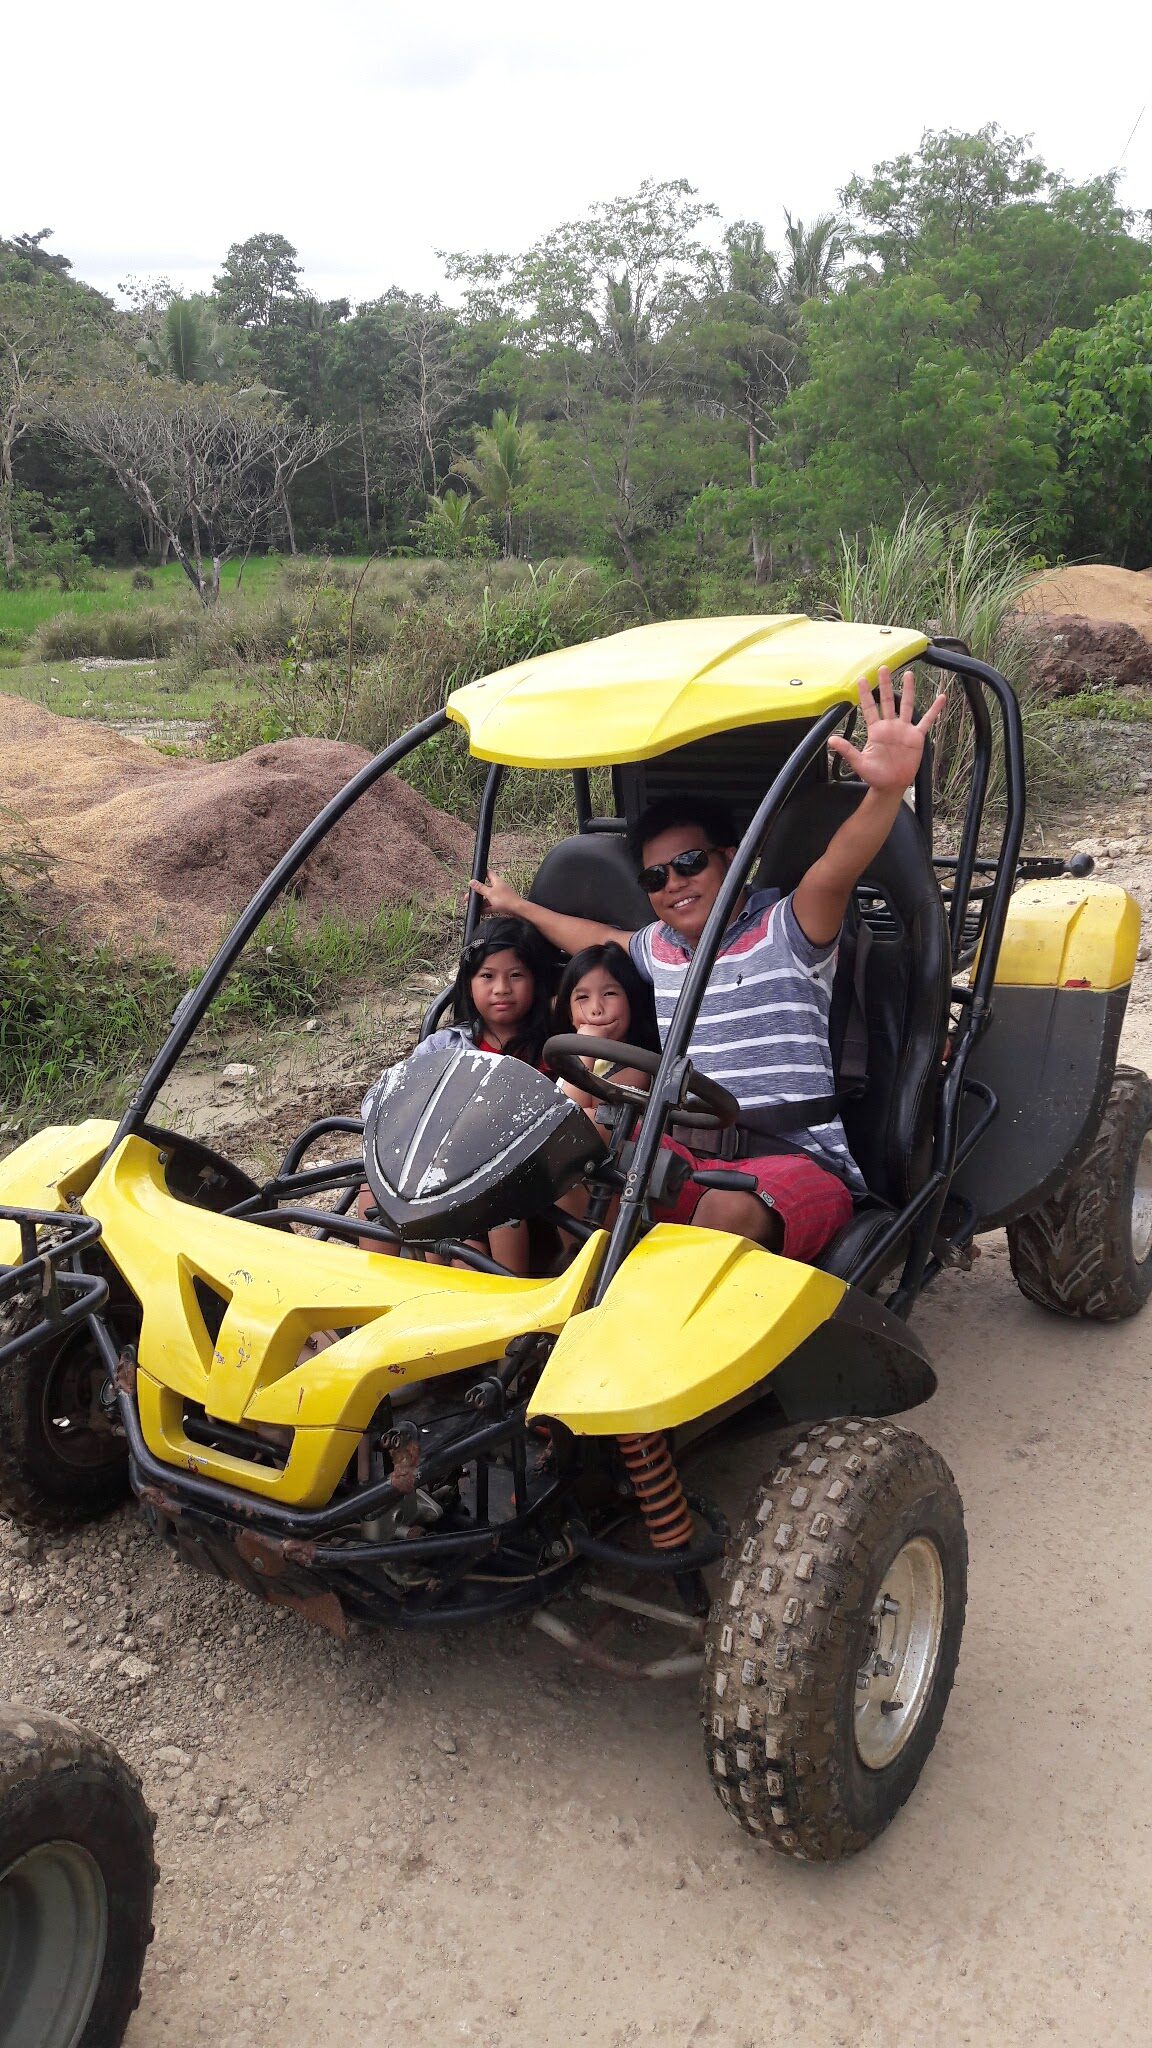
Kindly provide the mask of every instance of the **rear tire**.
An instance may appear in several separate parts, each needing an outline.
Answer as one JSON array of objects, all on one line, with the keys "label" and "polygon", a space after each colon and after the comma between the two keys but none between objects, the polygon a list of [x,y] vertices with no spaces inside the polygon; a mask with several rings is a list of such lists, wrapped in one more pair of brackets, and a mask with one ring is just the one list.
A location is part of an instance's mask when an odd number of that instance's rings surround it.
[{"label": "rear tire", "polygon": [[141,1974],[152,1933],[151,1910],[157,1873],[153,1857],[153,1818],[143,1800],[138,1780],[108,1744],[48,1715],[0,1705],[0,2039],[23,2048],[117,2048],[138,2001]]},{"label": "rear tire", "polygon": [[1039,1305],[1064,1316],[1113,1321],[1130,1317],[1143,1308],[1152,1293],[1152,1081],[1138,1069],[1118,1065],[1095,1141],[1086,1159],[1064,1186],[1036,1210],[1007,1227],[1011,1269],[1022,1294]]},{"label": "rear tire", "polygon": [[127,1445],[98,1399],[105,1377],[103,1364],[86,1327],[81,1324],[30,1353],[19,1353],[0,1365],[0,1511],[27,1525],[55,1528],[93,1520],[119,1504],[129,1491]]},{"label": "rear tire", "polygon": [[718,1796],[745,1832],[798,1859],[829,1862],[860,1850],[886,1828],[912,1792],[936,1738],[955,1674],[965,1610],[967,1549],[959,1491],[945,1462],[920,1438],[891,1424],[842,1420],[791,1432],[779,1442],[776,1469],[755,1494],[723,1567],[723,1589],[708,1622],[702,1706],[708,1761]]}]

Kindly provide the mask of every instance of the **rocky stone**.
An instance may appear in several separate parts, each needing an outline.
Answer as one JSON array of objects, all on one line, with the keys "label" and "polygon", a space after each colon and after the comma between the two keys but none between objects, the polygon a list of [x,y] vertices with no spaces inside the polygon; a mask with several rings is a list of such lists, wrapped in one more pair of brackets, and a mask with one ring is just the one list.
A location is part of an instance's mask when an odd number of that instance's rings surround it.
[{"label": "rocky stone", "polygon": [[152,1764],[172,1767],[182,1771],[191,1767],[192,1757],[186,1750],[175,1745],[163,1745],[155,1750],[152,1755]]},{"label": "rocky stone", "polygon": [[156,1668],[154,1664],[134,1654],[130,1654],[121,1658],[118,1667],[119,1674],[132,1683],[143,1683],[154,1675]]},{"label": "rocky stone", "polygon": [[1079,614],[1039,614],[1029,620],[1024,630],[1031,679],[1045,697],[1052,698],[1105,689],[1138,692],[1152,689],[1152,642],[1133,625],[1090,618]]},{"label": "rocky stone", "polygon": [[221,1083],[226,1086],[235,1087],[243,1086],[256,1079],[257,1068],[250,1063],[240,1062],[230,1062],[222,1070],[220,1076]]}]

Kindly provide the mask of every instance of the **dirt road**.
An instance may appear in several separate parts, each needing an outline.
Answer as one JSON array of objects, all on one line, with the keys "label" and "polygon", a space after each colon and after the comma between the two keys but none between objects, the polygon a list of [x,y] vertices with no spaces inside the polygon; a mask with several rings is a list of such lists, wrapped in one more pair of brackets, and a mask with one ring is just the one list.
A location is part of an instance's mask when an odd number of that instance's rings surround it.
[{"label": "dirt road", "polygon": [[[1143,2048],[1152,2035],[1146,1904],[1152,1872],[1152,1527],[1146,1474],[1152,1405],[1152,1320],[1107,1328],[1064,1324],[1027,1305],[1014,1289],[1002,1240],[991,1239],[971,1275],[947,1275],[917,1317],[942,1380],[931,1406],[910,1418],[952,1461],[966,1502],[971,1550],[970,1610],[956,1690],[921,1788],[881,1843],[847,1866],[808,1869],[759,1850],[733,1828],[708,1787],[692,1681],[640,1690],[586,1674],[530,1628],[509,1623],[484,1636],[358,1638],[346,1646],[169,1564],[126,1514],[28,1558],[0,1550],[0,1691],[69,1710],[118,1739],[160,1807],[158,1933],[128,2048],[304,2048],[322,2040],[355,2048],[703,2044],[710,2048],[860,2048],[1069,2043]],[[1126,1057],[1152,1064],[1152,1005],[1145,985],[1131,1012]],[[752,1484],[763,1455],[744,1448],[723,1467],[733,1504]],[[1146,841],[1114,857],[1118,878],[1147,881]]]}]

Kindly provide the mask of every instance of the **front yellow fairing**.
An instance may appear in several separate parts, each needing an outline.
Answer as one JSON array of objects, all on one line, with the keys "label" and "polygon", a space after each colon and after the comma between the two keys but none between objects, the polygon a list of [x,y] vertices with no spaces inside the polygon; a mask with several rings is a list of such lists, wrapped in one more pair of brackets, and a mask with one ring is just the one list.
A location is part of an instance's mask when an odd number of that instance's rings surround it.
[{"label": "front yellow fairing", "polygon": [[[380,1401],[396,1388],[499,1358],[511,1338],[529,1331],[556,1333],[584,1303],[606,1240],[598,1232],[563,1275],[549,1280],[506,1279],[362,1252],[357,1247],[307,1238],[197,1209],[168,1194],[160,1152],[140,1137],[123,1142],[86,1194],[83,1208],[102,1222],[104,1247],[142,1307],[137,1395],[147,1445],[158,1458],[288,1504],[311,1506],[325,1504]],[[287,1466],[279,1472],[194,1443],[183,1427],[184,1402],[194,1403],[222,1422],[277,1425],[293,1432]],[[197,1279],[228,1303],[215,1344],[210,1339],[194,1286]],[[318,1355],[301,1360],[302,1346],[317,1331],[350,1327],[350,1333]]]},{"label": "front yellow fairing", "polygon": [[859,676],[875,686],[880,666],[896,667],[921,655],[929,643],[923,634],[902,628],[812,620],[801,614],[673,621],[645,626],[526,661],[455,690],[447,700],[448,716],[468,729],[470,753],[482,759],[523,767],[562,769],[645,760],[704,736],[759,723],[815,719],[842,701],[854,702]]},{"label": "front yellow fairing", "polygon": [[630,1254],[598,1305],[576,1316],[560,1334],[530,1403],[529,1415],[554,1418],[580,1434],[616,1434],[672,1428],[713,1412],[763,1379],[834,1313],[846,1290],[842,1280],[762,1250],[743,1239],[686,1225],[658,1224]]}]

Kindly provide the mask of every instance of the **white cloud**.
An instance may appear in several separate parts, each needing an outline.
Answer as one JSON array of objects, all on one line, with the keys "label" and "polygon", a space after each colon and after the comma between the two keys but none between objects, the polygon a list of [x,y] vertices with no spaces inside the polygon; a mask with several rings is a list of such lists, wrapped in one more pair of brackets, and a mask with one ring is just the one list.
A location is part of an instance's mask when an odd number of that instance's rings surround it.
[{"label": "white cloud", "polygon": [[[97,12],[87,0],[56,0],[50,15],[28,11],[4,27],[4,72],[20,86],[7,94],[0,163],[0,232],[51,226],[78,273],[110,289],[127,273],[166,272],[189,288],[207,288],[229,244],[263,228],[285,233],[298,247],[312,289],[367,298],[395,283],[433,290],[443,281],[436,248],[521,247],[552,225],[651,176],[688,176],[726,217],[760,217],[777,233],[785,204],[805,217],[830,206],[850,174],[917,142],[924,126],[977,126],[990,119],[1034,136],[1044,156],[1076,178],[1116,162],[1145,96],[1152,42],[1146,11],[1102,0],[1072,46],[1053,15],[1043,36],[1018,1],[972,0],[962,13],[893,0],[878,17],[840,0],[815,10],[769,10],[761,0],[731,0],[710,10],[593,0],[562,13],[520,0],[440,0],[434,12],[361,0],[257,8],[243,0],[222,15],[173,16],[131,0]],[[1124,183],[1129,204],[1152,205],[1152,109],[1129,146]]]}]

